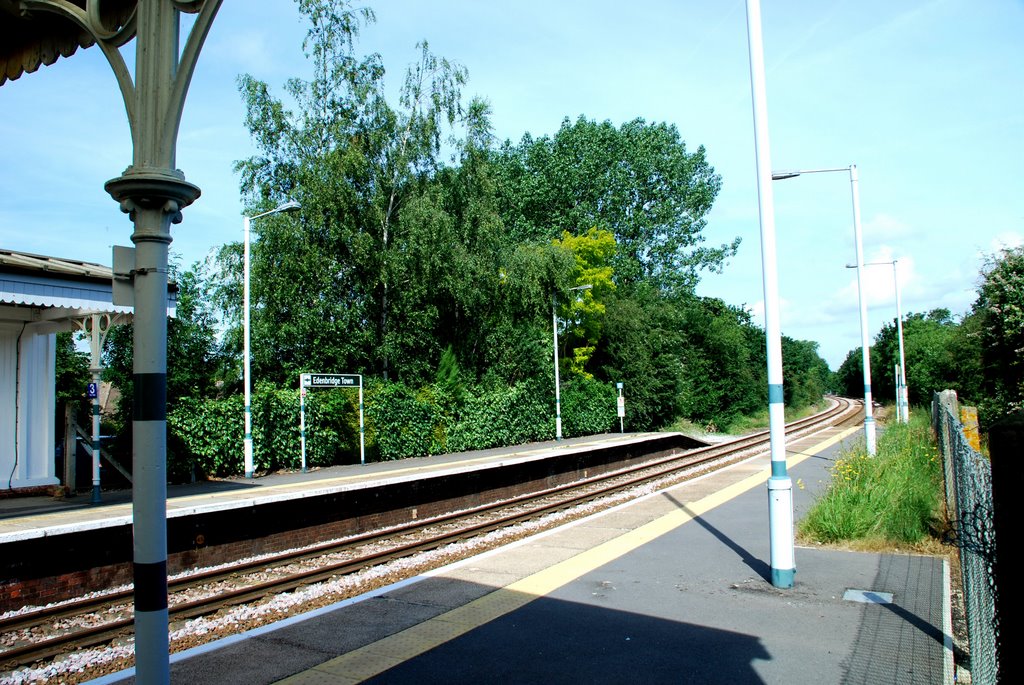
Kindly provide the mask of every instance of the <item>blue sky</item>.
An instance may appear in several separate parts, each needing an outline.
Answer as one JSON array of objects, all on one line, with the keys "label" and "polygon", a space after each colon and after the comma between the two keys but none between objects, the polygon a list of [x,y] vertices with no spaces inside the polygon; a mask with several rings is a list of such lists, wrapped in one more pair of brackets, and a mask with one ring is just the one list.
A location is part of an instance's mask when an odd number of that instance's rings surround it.
[{"label": "blue sky", "polygon": [[[984,256],[1024,240],[1024,3],[1019,0],[851,1],[764,1],[762,5],[773,169],[805,169],[859,165],[865,262],[900,260],[903,313],[945,307],[960,315],[970,309]],[[724,183],[705,232],[712,245],[742,237],[740,252],[720,275],[705,276],[698,291],[761,314],[763,302],[744,0],[637,2],[532,0],[507,3],[395,0],[373,4],[378,22],[362,31],[360,51],[382,53],[390,87],[396,89],[420,39],[427,39],[433,51],[469,68],[466,96],[481,95],[492,103],[495,132],[500,139],[554,133],[565,116],[622,122],[636,118],[674,123],[691,150],[702,144]],[[131,163],[127,123],[114,78],[98,49],[92,48],[0,87],[0,139],[0,247],[109,264],[112,244],[130,245],[131,224],[101,187]],[[179,139],[178,166],[204,193],[173,230],[173,248],[185,267],[242,234],[242,208],[232,163],[252,153],[235,78],[245,72],[267,82],[279,95],[287,77],[310,75],[300,47],[306,29],[292,0],[226,1],[213,26],[192,84]],[[820,343],[820,353],[835,369],[861,339],[854,271],[844,267],[855,260],[848,175],[833,172],[774,183],[783,334]],[[871,336],[896,315],[892,272],[890,267],[868,267],[865,272]]]}]

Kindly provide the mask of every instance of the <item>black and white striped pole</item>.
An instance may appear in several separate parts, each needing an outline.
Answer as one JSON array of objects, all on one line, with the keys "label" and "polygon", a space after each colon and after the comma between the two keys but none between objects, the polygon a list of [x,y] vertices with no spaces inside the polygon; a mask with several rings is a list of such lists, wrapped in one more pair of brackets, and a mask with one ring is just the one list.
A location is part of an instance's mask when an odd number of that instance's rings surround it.
[{"label": "black and white striped pole", "polygon": [[[169,624],[167,581],[166,471],[167,313],[168,255],[171,239],[170,226],[182,221],[182,210],[200,196],[200,188],[188,182],[176,167],[176,142],[185,99],[200,51],[223,0],[183,3],[170,0],[138,0],[133,23],[112,35],[102,26],[87,25],[109,59],[125,101],[133,142],[132,163],[121,176],[106,182],[105,188],[134,223],[133,249],[115,248],[115,288],[121,278],[131,282],[134,311],[133,354],[133,554],[136,681],[150,685],[169,684]],[[116,47],[129,39],[131,30],[136,34],[134,83]],[[179,45],[181,12],[197,14],[183,48]]]}]

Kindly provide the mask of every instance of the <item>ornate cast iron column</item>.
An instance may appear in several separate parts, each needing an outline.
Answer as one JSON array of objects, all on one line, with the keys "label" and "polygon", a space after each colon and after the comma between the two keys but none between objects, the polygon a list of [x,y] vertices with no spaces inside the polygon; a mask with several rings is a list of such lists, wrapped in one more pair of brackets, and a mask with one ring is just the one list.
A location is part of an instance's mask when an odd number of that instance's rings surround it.
[{"label": "ornate cast iron column", "polygon": [[[65,0],[21,0],[25,12],[55,12],[75,22],[95,39],[115,73],[126,107],[133,144],[133,162],[121,176],[104,184],[106,189],[133,221],[134,265],[134,357],[133,454],[134,580],[136,640],[136,680],[145,684],[169,683],[166,505],[166,350],[167,268],[171,225],[182,221],[181,210],[200,196],[200,188],[186,181],[183,173],[175,168],[177,135],[185,98],[199,54],[222,0],[140,0],[136,2],[87,0],[84,8]],[[183,51],[179,51],[180,13],[197,14]],[[134,81],[118,49],[134,37],[136,58]],[[119,5],[123,12],[100,11]]]}]

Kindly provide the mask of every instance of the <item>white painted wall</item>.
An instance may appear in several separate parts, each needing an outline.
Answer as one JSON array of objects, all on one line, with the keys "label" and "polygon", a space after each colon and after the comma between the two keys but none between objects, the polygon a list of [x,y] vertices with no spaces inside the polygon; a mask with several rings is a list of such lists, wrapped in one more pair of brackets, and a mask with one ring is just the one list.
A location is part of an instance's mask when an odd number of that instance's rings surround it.
[{"label": "white painted wall", "polygon": [[55,358],[56,338],[53,324],[30,325],[23,328],[19,325],[6,325],[0,328],[0,489],[12,489],[55,484],[59,482],[55,474]]}]

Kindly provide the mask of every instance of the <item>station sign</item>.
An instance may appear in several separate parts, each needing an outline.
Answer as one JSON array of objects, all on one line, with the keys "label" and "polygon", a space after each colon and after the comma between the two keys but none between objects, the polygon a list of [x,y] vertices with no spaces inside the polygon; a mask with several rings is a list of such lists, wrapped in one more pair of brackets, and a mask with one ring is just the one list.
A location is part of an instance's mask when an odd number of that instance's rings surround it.
[{"label": "station sign", "polygon": [[98,397],[98,387],[97,383],[93,382],[88,382],[86,389],[86,395],[88,399],[94,399]]},{"label": "station sign", "polygon": [[363,402],[363,386],[361,374],[300,373],[299,378],[300,400],[300,423],[299,428],[302,472],[306,473],[306,435],[305,406],[308,389],[338,389],[350,388],[358,390],[359,399],[360,463],[365,465],[365,447],[364,436],[365,432]]},{"label": "station sign", "polygon": [[350,387],[357,388],[361,387],[361,376],[357,374],[333,374],[312,373],[308,374],[303,374],[302,381],[303,387],[316,388],[341,388]]}]

